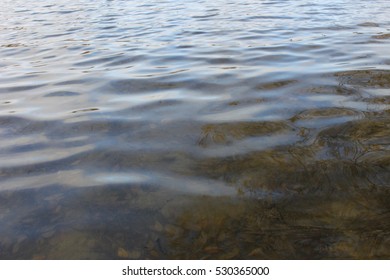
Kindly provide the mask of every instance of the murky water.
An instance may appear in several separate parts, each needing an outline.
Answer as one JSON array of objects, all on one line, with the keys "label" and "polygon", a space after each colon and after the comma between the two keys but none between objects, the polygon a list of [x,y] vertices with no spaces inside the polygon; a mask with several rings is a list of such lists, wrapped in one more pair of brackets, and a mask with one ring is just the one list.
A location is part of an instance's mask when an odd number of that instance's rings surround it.
[{"label": "murky water", "polygon": [[343,0],[267,0],[164,1],[134,0],[44,0],[31,3],[20,0],[2,0],[0,11],[0,259],[269,259],[390,258],[390,1]]}]

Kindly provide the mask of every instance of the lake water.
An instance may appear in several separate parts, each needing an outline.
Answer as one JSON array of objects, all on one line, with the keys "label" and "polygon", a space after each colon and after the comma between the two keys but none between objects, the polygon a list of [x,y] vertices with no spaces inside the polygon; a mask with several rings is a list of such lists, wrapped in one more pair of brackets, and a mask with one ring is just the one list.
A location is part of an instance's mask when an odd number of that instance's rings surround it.
[{"label": "lake water", "polygon": [[19,0],[3,0],[0,9],[0,259],[271,259],[389,259],[390,253],[390,1],[342,0],[216,0],[212,1],[152,0],[42,0],[31,2]]}]

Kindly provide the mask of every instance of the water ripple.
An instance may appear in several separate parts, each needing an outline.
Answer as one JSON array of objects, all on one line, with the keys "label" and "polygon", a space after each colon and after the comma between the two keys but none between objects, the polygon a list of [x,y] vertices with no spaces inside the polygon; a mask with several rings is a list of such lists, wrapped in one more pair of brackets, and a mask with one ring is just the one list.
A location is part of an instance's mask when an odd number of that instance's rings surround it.
[{"label": "water ripple", "polygon": [[0,259],[161,258],[281,259],[390,258],[389,230],[390,112],[389,1],[376,1],[260,1],[196,0],[189,5],[183,1],[139,1],[43,0],[25,9],[25,0],[4,0],[0,15]]}]

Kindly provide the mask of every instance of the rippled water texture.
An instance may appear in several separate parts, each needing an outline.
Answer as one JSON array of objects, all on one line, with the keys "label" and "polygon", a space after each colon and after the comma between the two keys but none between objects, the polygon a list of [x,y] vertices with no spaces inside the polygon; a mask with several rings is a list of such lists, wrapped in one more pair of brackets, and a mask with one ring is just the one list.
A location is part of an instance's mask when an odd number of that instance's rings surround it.
[{"label": "rippled water texture", "polygon": [[267,0],[162,1],[136,0],[44,0],[40,1],[2,0],[0,11],[0,259],[345,259],[389,259],[390,252],[390,1],[343,0]]}]

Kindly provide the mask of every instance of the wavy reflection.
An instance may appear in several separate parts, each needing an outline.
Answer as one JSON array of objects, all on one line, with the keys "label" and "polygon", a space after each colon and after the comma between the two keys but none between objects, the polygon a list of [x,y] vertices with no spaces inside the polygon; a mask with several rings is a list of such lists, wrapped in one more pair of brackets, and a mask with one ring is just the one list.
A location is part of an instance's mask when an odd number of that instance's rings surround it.
[{"label": "wavy reflection", "polygon": [[390,118],[389,1],[255,1],[195,1],[189,5],[175,1],[90,1],[41,0],[25,10],[25,0],[4,1],[0,15],[0,230],[0,259],[390,259]]}]

